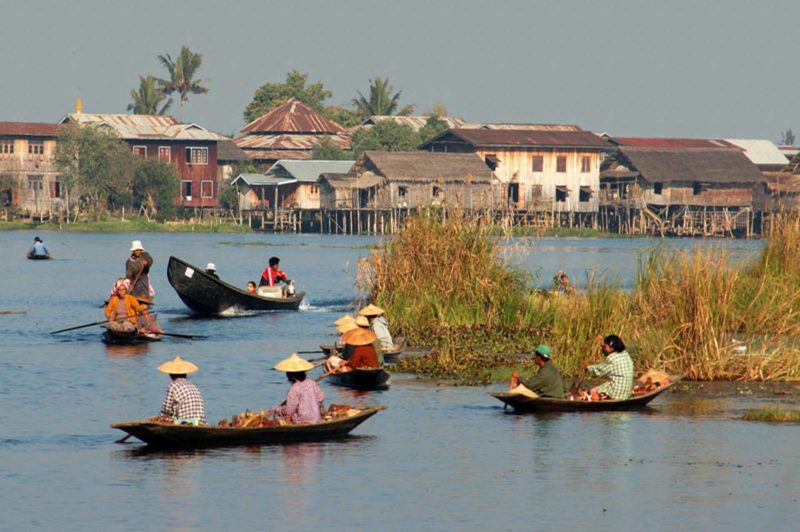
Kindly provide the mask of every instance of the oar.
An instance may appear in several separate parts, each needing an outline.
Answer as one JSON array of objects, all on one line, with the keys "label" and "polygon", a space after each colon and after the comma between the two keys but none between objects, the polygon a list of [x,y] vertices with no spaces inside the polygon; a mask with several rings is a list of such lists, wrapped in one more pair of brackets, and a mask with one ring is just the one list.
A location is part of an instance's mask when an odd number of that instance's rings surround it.
[{"label": "oar", "polygon": [[[55,334],[75,330],[92,326],[105,324],[111,322],[111,320],[106,319],[104,320],[90,323],[76,326],[55,331],[50,332],[49,334]],[[119,321],[123,319],[129,319],[126,317],[122,318],[118,318],[112,321]]]},{"label": "oar", "polygon": [[120,444],[125,442],[134,435],[131,434],[127,434],[127,435],[115,441],[114,443],[119,444]]},{"label": "oar", "polygon": [[322,380],[328,376],[336,372],[327,372],[323,374],[315,379],[316,382],[318,382]]},{"label": "oar", "polygon": [[316,354],[321,352],[320,348],[316,350],[304,351],[296,351],[297,354]]},{"label": "oar", "polygon": [[[570,396],[580,392],[580,389],[583,384],[588,373],[588,369],[584,368],[583,372],[578,382],[570,391]],[[602,348],[602,339],[598,336],[600,340],[599,342],[596,342],[596,346],[590,354],[590,358],[594,358],[598,350],[597,347]]]},{"label": "oar", "polygon": [[159,333],[152,333],[158,335],[164,335],[174,337],[190,339],[207,339],[209,336],[201,335],[195,335],[176,333],[161,332]]}]

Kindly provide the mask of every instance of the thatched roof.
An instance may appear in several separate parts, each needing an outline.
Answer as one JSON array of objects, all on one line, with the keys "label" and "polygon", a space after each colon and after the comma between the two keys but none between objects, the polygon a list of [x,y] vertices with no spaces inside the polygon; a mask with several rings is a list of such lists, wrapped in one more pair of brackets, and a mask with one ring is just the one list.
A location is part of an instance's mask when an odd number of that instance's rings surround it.
[{"label": "thatched roof", "polygon": [[616,159],[630,169],[634,169],[645,179],[650,182],[695,182],[725,184],[760,183],[766,180],[755,165],[738,149],[722,149],[718,148],[706,149],[693,148],[689,149],[660,149],[621,147]]},{"label": "thatched roof", "polygon": [[391,181],[464,181],[468,178],[474,183],[481,183],[490,184],[494,175],[480,157],[470,153],[448,153],[416,151],[412,152],[385,152],[367,151],[359,158],[353,171],[370,171],[382,176]]}]

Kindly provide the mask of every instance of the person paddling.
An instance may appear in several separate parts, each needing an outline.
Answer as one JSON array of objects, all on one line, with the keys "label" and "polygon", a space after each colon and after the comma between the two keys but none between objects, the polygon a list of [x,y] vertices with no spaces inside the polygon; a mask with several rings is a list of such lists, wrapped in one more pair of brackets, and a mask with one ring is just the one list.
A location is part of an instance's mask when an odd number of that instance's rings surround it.
[{"label": "person paddling", "polygon": [[380,347],[385,350],[391,350],[394,346],[393,340],[389,330],[389,325],[385,315],[384,309],[373,304],[370,304],[358,311],[360,315],[366,317],[369,321],[370,328],[376,335],[380,343]]},{"label": "person paddling", "polygon": [[49,256],[49,252],[40,237],[36,236],[34,239],[33,245],[29,253],[30,256],[41,257]]},{"label": "person paddling", "polygon": [[629,398],[632,392],[634,376],[634,366],[632,360],[619,336],[615,335],[609,335],[603,338],[599,335],[596,339],[601,346],[606,359],[599,364],[586,366],[586,372],[599,376],[608,376],[608,381],[591,390],[591,400],[599,400],[608,399],[623,400]]},{"label": "person paddling", "polygon": [[521,384],[528,388],[539,396],[544,397],[561,398],[565,398],[565,390],[563,382],[558,370],[552,363],[550,359],[552,352],[550,346],[543,344],[539,344],[534,351],[534,362],[540,369],[534,377],[526,381],[520,380],[518,371],[514,371],[510,383],[510,390]]},{"label": "person paddling", "polygon": [[172,381],[168,388],[161,408],[160,415],[170,418],[177,424],[205,425],[207,423],[203,397],[195,384],[187,379],[187,375],[198,371],[198,367],[194,364],[178,357],[159,366],[157,370],[170,376]]},{"label": "person paddling", "polygon": [[[149,315],[146,305],[142,305],[136,298],[128,294],[128,279],[120,279],[114,285],[115,293],[109,299],[105,312],[105,316],[109,320],[108,329],[117,332],[133,332],[137,330],[137,324],[139,332],[159,334],[163,332],[160,327]],[[142,317],[142,323],[138,323],[137,315]]]},{"label": "person paddling", "polygon": [[319,423],[322,418],[322,413],[324,394],[315,380],[307,378],[306,372],[316,367],[295,353],[274,366],[275,370],[285,372],[288,380],[292,383],[283,403],[270,409],[271,413],[284,419],[292,424],[311,423]]},{"label": "person paddling", "polygon": [[131,244],[131,255],[127,260],[125,266],[125,276],[132,284],[130,291],[131,295],[143,301],[152,302],[152,298],[155,293],[150,284],[149,276],[149,272],[153,264],[153,259],[151,255],[143,249],[142,241],[134,240]]},{"label": "person paddling", "polygon": [[359,327],[344,334],[342,338],[346,347],[345,351],[349,353],[349,357],[344,364],[339,367],[339,371],[347,371],[359,368],[377,368],[381,367],[376,350],[377,338],[373,332],[366,328]]}]

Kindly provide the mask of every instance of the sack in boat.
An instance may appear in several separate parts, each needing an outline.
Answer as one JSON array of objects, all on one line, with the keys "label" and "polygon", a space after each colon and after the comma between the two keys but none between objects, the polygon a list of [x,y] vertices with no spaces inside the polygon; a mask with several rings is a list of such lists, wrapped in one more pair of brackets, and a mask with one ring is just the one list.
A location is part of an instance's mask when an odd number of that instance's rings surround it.
[{"label": "sack in boat", "polygon": [[280,286],[260,286],[257,290],[257,295],[264,297],[278,298],[283,297],[283,288]]},{"label": "sack in boat", "polygon": [[643,384],[648,382],[648,380],[653,383],[657,382],[662,383],[669,380],[669,375],[661,370],[650,369],[638,378],[638,382]]},{"label": "sack in boat", "polygon": [[514,395],[521,395],[533,399],[539,398],[538,394],[537,394],[522,384],[519,385],[512,389],[507,393]]}]

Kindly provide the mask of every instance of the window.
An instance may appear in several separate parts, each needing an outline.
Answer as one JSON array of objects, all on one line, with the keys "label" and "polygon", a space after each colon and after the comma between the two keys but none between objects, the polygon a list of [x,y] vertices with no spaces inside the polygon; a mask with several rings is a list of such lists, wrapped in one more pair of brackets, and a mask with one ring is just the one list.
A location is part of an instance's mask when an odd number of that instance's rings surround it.
[{"label": "window", "polygon": [[44,155],[44,145],[43,141],[29,141],[28,146],[28,155]]},{"label": "window", "polygon": [[559,185],[561,186],[556,186],[556,193],[555,191],[556,202],[566,202],[569,195],[569,188],[563,185]]},{"label": "window", "polygon": [[0,139],[0,157],[7,155],[12,155],[14,152],[14,145],[13,140],[9,139]]},{"label": "window", "polygon": [[537,200],[542,198],[542,185],[532,185],[531,188],[531,197],[533,200]]},{"label": "window", "polygon": [[186,164],[198,164],[203,165],[208,164],[208,147],[186,147]]},{"label": "window", "polygon": [[406,197],[408,193],[408,187],[406,186],[399,186],[398,189],[398,196],[401,197]]},{"label": "window", "polygon": [[56,198],[62,198],[62,192],[61,185],[62,185],[60,176],[55,176],[52,183],[52,187],[51,191],[52,191],[51,197]]},{"label": "window", "polygon": [[484,159],[485,163],[492,171],[496,170],[498,166],[500,161],[496,155],[497,154],[487,154]]},{"label": "window", "polygon": [[588,186],[581,186],[579,190],[579,202],[589,202],[594,194],[594,190]]},{"label": "window", "polygon": [[134,155],[145,157],[147,156],[147,146],[136,145],[132,147],[132,148]]},{"label": "window", "polygon": [[201,198],[214,198],[213,182],[212,180],[201,180]]},{"label": "window", "polygon": [[556,163],[556,171],[559,173],[565,173],[567,170],[566,156],[557,156]]},{"label": "window", "polygon": [[694,182],[693,185],[693,195],[699,195],[703,192],[703,188],[702,184],[698,182]]},{"label": "window", "polygon": [[532,156],[532,172],[543,172],[544,168],[544,157],[540,155]]},{"label": "window", "polygon": [[581,172],[583,173],[587,173],[591,172],[591,158],[588,156],[583,156],[581,159]]},{"label": "window", "polygon": [[191,201],[192,197],[192,187],[193,183],[190,181],[181,181],[181,196],[187,200]]},{"label": "window", "polygon": [[432,188],[432,197],[436,198],[439,197],[439,196],[441,192],[441,188],[438,186],[434,185]]},{"label": "window", "polygon": [[160,146],[158,149],[158,153],[159,159],[165,162],[169,163],[171,160],[171,148],[168,146]]},{"label": "window", "polygon": [[319,193],[319,186],[317,185],[311,185],[310,188],[310,195],[318,195]]},{"label": "window", "polygon": [[509,204],[513,204],[516,205],[519,201],[519,183],[508,183],[507,195]]},{"label": "window", "polygon": [[653,184],[653,190],[654,194],[658,195],[662,195],[663,193],[663,183],[659,182],[657,182]]},{"label": "window", "polygon": [[43,190],[43,175],[28,175],[28,189],[36,192]]}]

